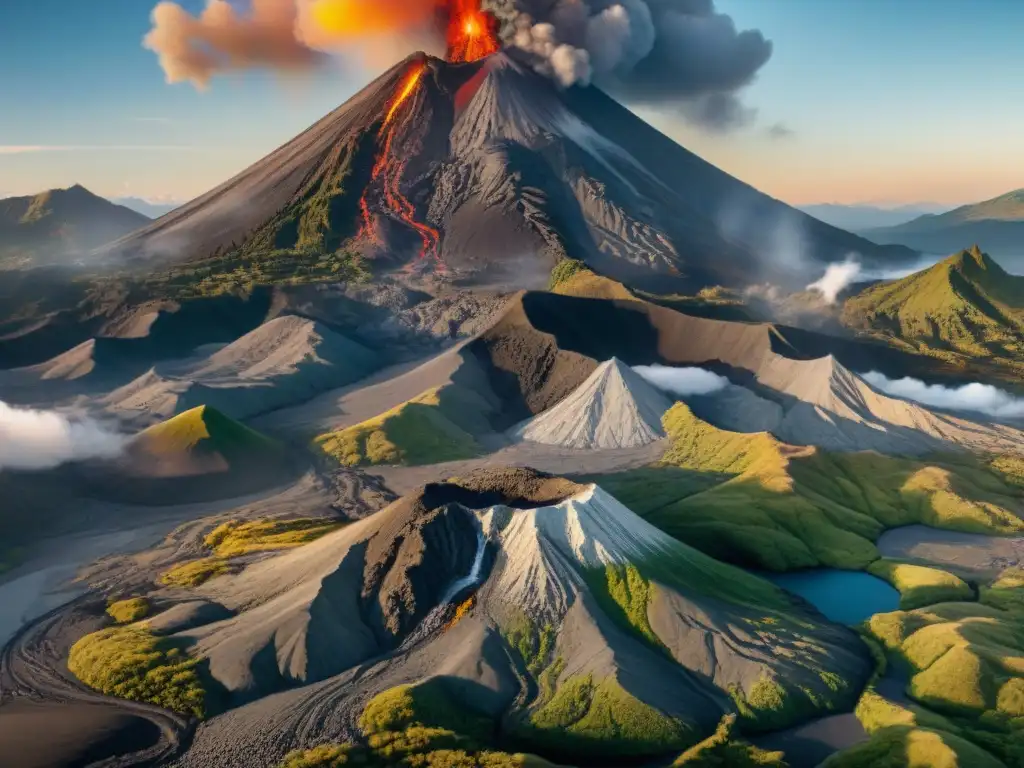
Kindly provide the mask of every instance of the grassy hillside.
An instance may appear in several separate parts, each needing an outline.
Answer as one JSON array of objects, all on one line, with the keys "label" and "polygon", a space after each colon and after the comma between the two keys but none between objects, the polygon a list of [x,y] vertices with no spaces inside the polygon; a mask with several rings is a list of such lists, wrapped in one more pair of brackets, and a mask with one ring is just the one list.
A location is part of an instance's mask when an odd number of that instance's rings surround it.
[{"label": "grassy hillside", "polygon": [[957,367],[963,368],[993,362],[1014,370],[1022,369],[1021,355],[1024,350],[1024,278],[1010,275],[976,246],[952,256],[932,267],[900,280],[874,285],[847,300],[843,308],[842,321],[849,327],[897,345],[940,358]]},{"label": "grassy hillside", "polygon": [[632,509],[677,538],[717,558],[743,565],[779,571],[823,565],[844,568],[863,568],[880,557],[873,543],[886,528],[916,523],[962,531],[1007,534],[1024,532],[1024,523],[1017,514],[1024,509],[1024,496],[1012,476],[970,456],[949,456],[926,462],[886,457],[872,453],[834,453],[785,445],[767,433],[743,434],[721,430],[695,417],[686,405],[678,402],[662,420],[672,444],[659,464],[599,478],[600,484]]},{"label": "grassy hillside", "polygon": [[385,464],[431,464],[468,458],[478,455],[481,449],[473,436],[487,430],[486,416],[490,407],[484,398],[468,388],[450,384],[443,387],[428,390],[415,398],[373,418],[348,428],[320,435],[314,439],[315,448],[343,466]]},{"label": "grassy hillside", "polygon": [[206,406],[199,406],[146,429],[136,438],[136,442],[149,453],[156,456],[196,456],[219,455],[231,466],[236,460],[242,462],[255,458],[268,458],[280,453],[282,447],[276,442],[230,418],[213,408]]},{"label": "grassy hillside", "polygon": [[0,200],[0,266],[19,266],[68,263],[75,254],[83,254],[94,248],[142,227],[150,221],[147,217],[99,197],[80,186],[76,185],[69,188],[49,190],[34,196],[8,198]]},{"label": "grassy hillside", "polygon": [[921,765],[982,766],[1018,768],[1024,764],[1024,594],[1024,572],[1011,567],[991,584],[980,589],[980,602],[947,602],[915,610],[874,615],[866,624],[866,631],[883,646],[890,660],[908,671],[906,692],[914,703],[888,701],[869,687],[857,707],[856,714],[872,737],[868,742],[831,758],[827,766]]}]

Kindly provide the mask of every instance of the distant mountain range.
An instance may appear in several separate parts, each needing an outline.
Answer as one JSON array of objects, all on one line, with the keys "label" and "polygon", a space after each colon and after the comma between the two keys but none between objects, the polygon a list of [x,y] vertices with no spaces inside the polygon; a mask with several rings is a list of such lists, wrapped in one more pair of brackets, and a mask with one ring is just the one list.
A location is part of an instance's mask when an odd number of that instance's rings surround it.
[{"label": "distant mountain range", "polygon": [[879,244],[901,244],[927,253],[942,254],[955,252],[972,243],[977,243],[989,253],[1015,271],[1024,265],[1024,189],[1020,189],[989,200],[960,207],[938,215],[928,214],[895,226],[861,229],[862,235]]},{"label": "distant mountain range", "polygon": [[830,225],[855,232],[899,225],[920,217],[945,211],[949,208],[940,204],[923,202],[892,207],[887,207],[862,204],[846,205],[834,203],[827,203],[798,206],[800,210]]},{"label": "distant mountain range", "polygon": [[13,197],[0,200],[0,266],[22,266],[71,262],[78,255],[116,239],[145,225],[150,221],[148,217],[95,195],[79,184],[65,189],[52,189],[33,196]]},{"label": "distant mountain range", "polygon": [[152,219],[158,218],[178,208],[183,204],[178,202],[166,203],[162,203],[152,202],[142,198],[129,196],[123,197],[110,198],[110,201],[118,205],[128,208]]}]

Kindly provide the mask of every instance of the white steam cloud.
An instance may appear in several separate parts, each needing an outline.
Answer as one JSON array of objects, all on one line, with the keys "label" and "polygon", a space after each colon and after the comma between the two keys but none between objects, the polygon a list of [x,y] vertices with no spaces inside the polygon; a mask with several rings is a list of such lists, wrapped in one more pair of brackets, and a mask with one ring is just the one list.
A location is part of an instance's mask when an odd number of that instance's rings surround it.
[{"label": "white steam cloud", "polygon": [[705,395],[721,390],[729,384],[728,379],[705,369],[697,367],[674,367],[655,364],[648,366],[634,366],[633,370],[643,378],[656,387],[664,391],[680,396]]},{"label": "white steam cloud", "polygon": [[995,418],[1008,419],[1024,417],[1024,399],[1015,397],[1004,391],[993,386],[976,382],[956,387],[948,387],[941,385],[929,385],[920,380],[908,377],[893,380],[875,370],[861,375],[869,384],[887,394],[914,401],[927,406],[955,410],[963,410],[979,412]]},{"label": "white steam cloud", "polygon": [[86,418],[73,420],[59,412],[17,408],[0,401],[0,470],[9,469],[31,470],[52,468],[67,462],[95,459],[115,458],[123,451],[127,438],[109,430],[94,420]]},{"label": "white steam cloud", "polygon": [[807,290],[819,291],[829,304],[834,304],[839,294],[850,285],[858,281],[862,274],[862,268],[858,261],[852,256],[848,256],[843,262],[828,265],[825,274],[818,280],[808,285]]}]

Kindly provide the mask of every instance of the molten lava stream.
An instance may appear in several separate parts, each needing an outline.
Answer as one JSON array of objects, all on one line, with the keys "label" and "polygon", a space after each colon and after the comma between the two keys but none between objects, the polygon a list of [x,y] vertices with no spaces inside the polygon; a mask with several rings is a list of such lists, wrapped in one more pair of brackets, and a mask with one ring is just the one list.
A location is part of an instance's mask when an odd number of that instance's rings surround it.
[{"label": "molten lava stream", "polygon": [[[394,119],[400,107],[414,93],[426,67],[419,64],[407,77],[391,105],[378,134],[379,154],[371,175],[371,185],[375,182],[381,183],[386,209],[418,233],[423,244],[417,259],[422,260],[430,254],[441,267],[439,249],[440,235],[438,231],[416,220],[414,206],[401,191],[400,186],[407,162],[396,157],[392,147],[399,125]],[[362,234],[378,245],[382,244],[374,229],[365,190],[360,202],[362,222]]]}]

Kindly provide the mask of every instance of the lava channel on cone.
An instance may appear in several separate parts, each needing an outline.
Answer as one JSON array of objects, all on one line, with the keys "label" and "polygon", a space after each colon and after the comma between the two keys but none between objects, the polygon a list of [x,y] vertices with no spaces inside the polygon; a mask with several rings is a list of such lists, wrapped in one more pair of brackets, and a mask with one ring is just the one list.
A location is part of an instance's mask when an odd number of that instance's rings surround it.
[{"label": "lava channel on cone", "polygon": [[377,245],[383,244],[377,235],[367,200],[367,193],[371,187],[380,186],[387,211],[419,234],[422,243],[418,259],[422,260],[431,257],[440,265],[439,243],[440,235],[437,230],[417,220],[414,206],[402,192],[400,186],[408,158],[398,158],[394,148],[395,134],[402,125],[399,116],[402,107],[416,92],[427,68],[425,63],[417,63],[408,73],[396,92],[378,134],[378,157],[372,171],[370,183],[360,200],[360,208],[362,220],[361,235]]}]

